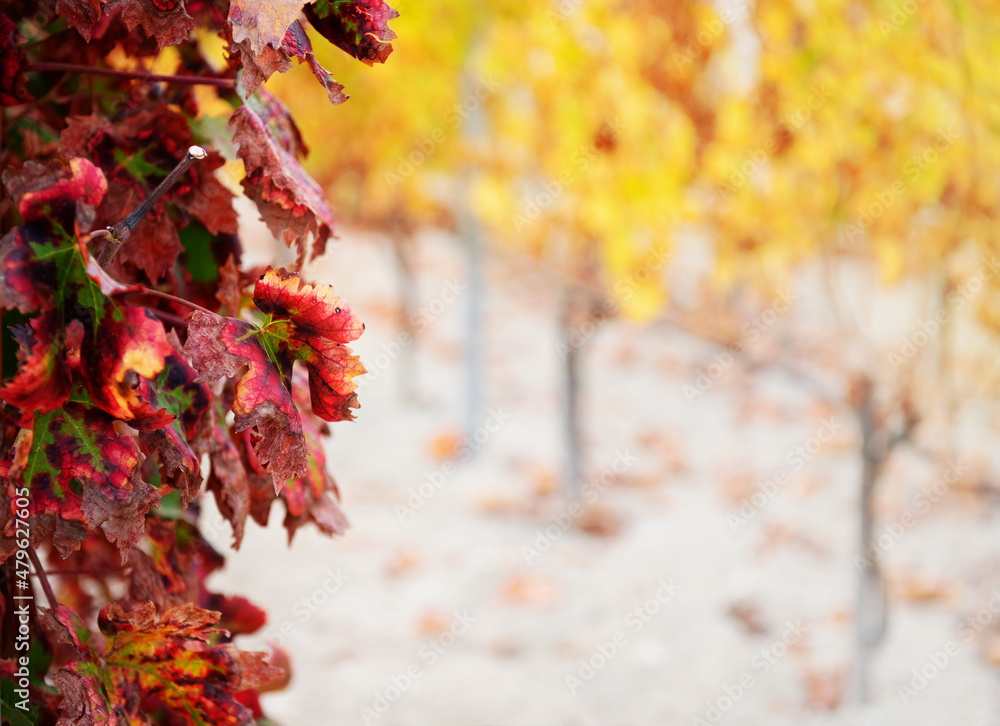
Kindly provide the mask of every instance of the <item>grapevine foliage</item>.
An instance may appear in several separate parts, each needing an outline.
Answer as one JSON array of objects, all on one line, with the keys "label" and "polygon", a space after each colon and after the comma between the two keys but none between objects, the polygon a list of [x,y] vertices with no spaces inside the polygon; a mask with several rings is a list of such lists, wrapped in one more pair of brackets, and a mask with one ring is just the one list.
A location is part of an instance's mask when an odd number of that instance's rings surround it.
[{"label": "grapevine foliage", "polygon": [[[242,160],[242,188],[273,232],[298,251],[298,264],[322,253],[335,225],[323,192],[300,165],[308,150],[287,108],[260,86],[271,74],[288,70],[294,58],[308,65],[334,105],[346,101],[342,86],[318,63],[306,27],[366,64],[386,61],[394,35],[387,24],[397,13],[379,0],[304,3],[300,0],[44,0],[36,4],[14,0],[0,13],[0,100],[4,114],[0,257],[3,383],[0,387],[0,694],[4,716],[30,723],[89,724],[249,724],[263,718],[257,693],[288,683],[285,655],[240,651],[232,638],[261,628],[267,615],[245,598],[210,592],[204,579],[224,563],[199,530],[200,496],[209,490],[232,529],[235,549],[243,542],[247,517],[266,525],[275,500],[283,501],[289,538],[308,522],[328,534],[342,534],[348,525],[321,444],[332,422],[351,420],[358,403],[353,379],[366,371],[349,347],[365,327],[330,285],[304,283],[296,270],[242,270],[234,192],[220,171]],[[44,589],[50,607],[21,611],[18,596],[36,596]],[[212,55],[212,36],[225,51]],[[145,214],[131,214],[148,200]]]}]

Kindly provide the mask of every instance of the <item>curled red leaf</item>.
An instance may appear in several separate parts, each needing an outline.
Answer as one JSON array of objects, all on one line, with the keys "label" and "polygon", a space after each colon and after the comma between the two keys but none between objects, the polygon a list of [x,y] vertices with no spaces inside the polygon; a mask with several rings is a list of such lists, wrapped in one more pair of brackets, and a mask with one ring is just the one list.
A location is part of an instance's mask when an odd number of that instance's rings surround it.
[{"label": "curled red leaf", "polygon": [[234,130],[233,142],[237,147],[237,155],[243,160],[246,172],[242,185],[247,195],[256,203],[262,219],[275,236],[280,236],[287,246],[297,245],[299,260],[304,259],[306,243],[311,234],[314,240],[312,258],[316,257],[324,251],[326,242],[333,233],[334,219],[321,188],[303,169],[296,158],[274,137],[261,117],[245,104],[233,114],[230,124]]}]

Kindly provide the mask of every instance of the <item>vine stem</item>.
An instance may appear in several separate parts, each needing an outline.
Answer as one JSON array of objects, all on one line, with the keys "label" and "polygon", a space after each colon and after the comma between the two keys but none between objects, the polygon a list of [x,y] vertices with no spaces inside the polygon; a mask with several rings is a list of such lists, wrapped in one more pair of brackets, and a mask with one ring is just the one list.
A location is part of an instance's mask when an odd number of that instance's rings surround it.
[{"label": "vine stem", "polygon": [[54,609],[58,604],[45,570],[40,561],[34,548],[29,546],[27,550],[30,559],[34,567],[35,573],[39,580],[50,607]]},{"label": "vine stem", "polygon": [[106,269],[117,253],[120,248],[128,239],[132,231],[148,212],[179,179],[190,167],[196,161],[207,158],[207,152],[201,146],[193,145],[171,171],[145,199],[121,222],[107,230],[109,241],[102,249],[98,258],[98,263],[101,267]]},{"label": "vine stem", "polygon": [[217,315],[217,314],[197,304],[179,297],[157,290],[145,287],[142,287],[142,293],[172,301],[173,302],[187,306],[195,310],[201,311],[210,315]]},{"label": "vine stem", "polygon": [[49,572],[46,574],[54,577],[63,576],[95,576],[124,571],[128,567],[122,566],[123,567],[103,568],[87,568],[77,569],[55,570]]},{"label": "vine stem", "polygon": [[236,87],[233,79],[182,75],[164,75],[147,72],[138,72],[96,67],[79,64],[58,62],[37,62],[29,65],[27,70],[40,72],[51,71],[73,72],[82,74],[95,75],[159,82],[198,85],[203,85],[230,88]]}]

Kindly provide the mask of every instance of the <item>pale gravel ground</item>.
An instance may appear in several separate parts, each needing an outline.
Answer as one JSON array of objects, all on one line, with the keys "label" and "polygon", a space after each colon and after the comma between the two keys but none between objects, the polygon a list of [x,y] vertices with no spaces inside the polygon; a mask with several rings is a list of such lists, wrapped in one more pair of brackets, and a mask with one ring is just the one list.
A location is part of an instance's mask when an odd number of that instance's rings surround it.
[{"label": "pale gravel ground", "polygon": [[[586,363],[584,403],[588,474],[605,471],[620,450],[636,455],[638,461],[599,499],[599,506],[621,517],[621,532],[606,539],[571,530],[529,566],[521,552],[563,507],[534,493],[540,482],[557,471],[558,441],[554,296],[551,278],[518,261],[491,255],[486,306],[488,406],[500,408],[510,420],[413,515],[401,524],[393,509],[441,463],[432,457],[431,440],[461,426],[463,301],[453,304],[426,331],[417,348],[418,401],[401,398],[395,363],[362,389],[358,421],[336,425],[328,451],[352,528],[344,539],[329,540],[304,527],[287,550],[278,506],[266,531],[250,524],[242,548],[211,583],[216,590],[245,594],[270,612],[266,633],[295,629],[285,642],[296,671],[289,689],[263,698],[268,713],[286,726],[339,724],[520,726],[690,724],[745,674],[754,685],[720,720],[726,724],[1000,724],[997,672],[982,656],[981,639],[966,645],[955,632],[960,618],[981,608],[1000,584],[1000,529],[995,504],[955,490],[920,520],[882,561],[894,582],[937,581],[947,596],[923,603],[893,595],[889,633],[874,665],[872,706],[825,711],[808,708],[807,674],[833,674],[850,664],[855,577],[856,435],[851,425],[805,466],[749,524],[734,535],[725,519],[742,495],[786,465],[785,454],[816,433],[824,417],[852,423],[782,374],[734,368],[692,406],[679,391],[716,351],[678,332],[609,321],[595,336]],[[396,291],[389,248],[377,237],[342,231],[342,242],[306,275],[333,283],[368,325],[356,347],[368,365],[395,336]],[[433,301],[449,279],[464,277],[461,249],[446,235],[426,235],[420,243],[420,300]],[[902,455],[891,468],[879,512],[891,522],[935,476],[935,468],[916,456]],[[954,638],[962,652],[905,707],[895,691],[927,657]],[[619,630],[626,638],[606,665],[572,695],[565,679]],[[808,633],[765,674],[752,659],[782,636],[786,621],[800,621]],[[652,597],[664,578],[679,587],[675,597],[636,632],[628,613]],[[436,631],[449,626],[454,611],[475,620],[432,664],[426,654]],[[362,713],[409,669],[420,676],[377,718],[366,721]],[[753,602],[767,633],[753,635],[726,611],[736,602]],[[301,606],[334,571],[347,577],[343,585],[311,614]],[[988,455],[990,442],[974,424],[963,447]],[[793,315],[773,329],[776,341],[801,322]],[[222,548],[228,546],[229,530],[222,526],[211,538]],[[243,648],[261,647],[264,634],[242,639]]]}]

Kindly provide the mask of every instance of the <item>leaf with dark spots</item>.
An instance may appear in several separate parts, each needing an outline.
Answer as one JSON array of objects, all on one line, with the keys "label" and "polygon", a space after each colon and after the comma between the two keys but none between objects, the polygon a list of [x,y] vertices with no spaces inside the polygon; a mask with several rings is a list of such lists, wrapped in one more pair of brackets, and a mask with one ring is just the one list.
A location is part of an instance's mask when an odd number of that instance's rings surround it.
[{"label": "leaf with dark spots", "polygon": [[319,336],[336,343],[349,343],[359,338],[365,327],[351,309],[348,303],[336,295],[332,286],[324,284],[317,285],[303,284],[298,273],[284,269],[277,270],[269,266],[260,276],[255,286],[253,301],[260,311],[277,319],[285,318],[293,322],[296,336]]},{"label": "leaf with dark spots", "polygon": [[297,349],[298,354],[308,367],[313,412],[323,420],[332,422],[354,419],[353,409],[360,408],[356,392],[357,385],[353,380],[356,376],[364,374],[366,370],[358,356],[354,355],[349,347],[313,336],[305,339],[306,344]]},{"label": "leaf with dark spots", "polygon": [[337,296],[330,285],[302,285],[298,273],[268,267],[258,280],[254,294],[254,304],[274,322],[287,321],[290,325],[287,336],[278,342],[297,359],[305,362],[308,368],[313,412],[328,422],[353,419],[352,409],[358,407],[354,378],[366,372],[359,358],[343,344],[357,339],[365,328],[346,302]]},{"label": "leaf with dark spots", "polygon": [[[32,545],[36,546],[47,533],[53,532],[53,545],[64,555],[75,549],[86,536],[86,528],[102,527],[108,539],[118,545],[124,559],[142,534],[145,513],[160,500],[156,491],[138,477],[143,458],[133,438],[116,432],[112,418],[102,411],[76,403],[70,403],[62,408],[36,416],[31,434],[31,447],[23,467],[11,462],[0,462],[0,473],[8,486],[16,488],[26,486],[30,491],[29,522],[31,526]],[[3,534],[5,539],[13,537],[15,524],[12,512],[8,510]],[[7,548],[0,544],[0,555],[5,556]],[[70,486],[74,479],[81,487]]]},{"label": "leaf with dark spots", "polygon": [[255,429],[260,437],[256,446],[256,454],[267,471],[273,475],[276,488],[305,470],[306,460],[300,420],[287,386],[292,361],[281,360],[265,347],[259,329],[251,323],[196,311],[190,319],[185,350],[191,357],[194,368],[200,372],[199,380],[211,383],[222,377],[232,377],[246,366],[246,371],[237,381],[233,406],[236,431]]},{"label": "leaf with dark spots", "polygon": [[53,311],[46,311],[25,325],[13,329],[14,336],[20,346],[18,371],[15,377],[0,389],[0,399],[11,405],[24,410],[22,425],[31,425],[27,420],[36,413],[47,413],[62,406],[69,397],[70,385],[63,346],[66,331],[60,326],[58,315]]},{"label": "leaf with dark spots", "polygon": [[371,66],[375,62],[384,63],[393,50],[390,41],[396,38],[396,34],[388,27],[388,22],[400,15],[383,0],[317,0],[303,9],[307,19],[320,34],[353,57]]},{"label": "leaf with dark spots", "polygon": [[266,654],[242,651],[230,644],[211,645],[217,635],[220,614],[187,604],[167,610],[159,618],[152,602],[130,612],[113,602],[102,610],[97,621],[105,639],[100,649],[80,617],[64,606],[43,613],[43,619],[50,636],[75,648],[75,657],[52,677],[64,696],[60,708],[61,722],[91,724],[136,724],[149,722],[141,704],[148,699],[157,699],[180,723],[251,726],[254,722],[250,712],[238,702],[235,694],[281,680],[285,672],[266,663]]},{"label": "leaf with dark spots", "polygon": [[169,342],[162,324],[148,309],[125,305],[117,306],[110,304],[98,326],[87,331],[83,338],[81,354],[81,370],[83,381],[95,404],[114,417],[129,422],[132,426],[141,430],[155,430],[165,426],[175,419],[175,415],[158,405],[152,381],[163,371],[167,357],[176,354]]},{"label": "leaf with dark spots", "polygon": [[333,233],[334,220],[322,190],[301,166],[296,158],[273,136],[265,122],[248,105],[242,105],[232,116],[230,124],[234,131],[233,140],[237,148],[237,156],[243,160],[246,172],[242,185],[245,192],[256,204],[263,220],[275,236],[280,236],[287,246],[297,245],[299,261],[304,259],[307,240],[311,234],[314,240],[312,259],[316,258],[325,248],[326,241]]}]

